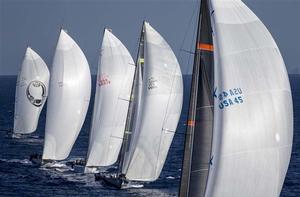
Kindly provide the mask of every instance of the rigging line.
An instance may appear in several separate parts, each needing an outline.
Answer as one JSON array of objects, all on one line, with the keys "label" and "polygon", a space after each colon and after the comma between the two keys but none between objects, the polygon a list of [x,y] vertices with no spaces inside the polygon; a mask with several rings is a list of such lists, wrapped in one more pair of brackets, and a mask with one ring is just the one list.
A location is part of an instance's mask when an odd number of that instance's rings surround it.
[{"label": "rigging line", "polygon": [[[126,98],[122,98],[122,91],[126,86],[126,81],[128,81],[128,78],[126,74],[128,73],[130,68],[129,67],[126,73],[125,72],[125,77],[123,77],[122,86],[123,87],[119,88],[118,94],[118,98],[115,111],[114,112],[113,119],[113,123],[117,122],[117,115],[116,115],[118,111],[119,107],[120,101],[126,101],[130,102],[131,97],[129,97],[128,101]],[[119,53],[123,55],[119,55],[124,63],[128,62],[126,59],[124,54],[121,53]],[[118,47],[115,49],[119,51],[117,52],[121,52],[123,50]],[[113,131],[111,131],[111,133],[110,137],[113,138],[117,138],[117,137],[112,135]],[[111,45],[110,48],[112,55],[113,53],[113,49]],[[123,140],[124,138],[124,134],[122,137],[118,137],[118,138]],[[126,118],[128,114],[128,109],[127,111]],[[124,132],[126,130],[125,126],[124,128]],[[129,109],[129,105],[128,103],[128,107]],[[110,129],[114,129],[116,128],[112,128]],[[131,95],[129,92],[130,96],[132,96]],[[129,64],[131,63],[127,63]],[[111,142],[111,139],[110,140]]]},{"label": "rigging line", "polygon": [[[23,57],[21,65],[19,71],[18,69],[18,73],[16,85],[19,86],[20,84],[21,73],[23,65],[23,62],[25,58],[27,49],[29,46],[30,45],[27,45],[25,53],[23,53]],[[16,101],[15,102],[16,104]]]},{"label": "rigging line", "polygon": [[189,54],[194,55],[195,53],[188,50],[182,49],[180,49],[180,51],[185,52]]},{"label": "rigging line", "polygon": [[[98,65],[100,61],[100,60],[101,59],[97,57],[99,57],[101,57],[102,47],[100,44],[100,50],[99,47],[96,51],[96,54],[93,59],[91,64],[89,64],[91,75],[92,77],[93,75],[92,73],[94,69],[96,72],[96,77],[95,81],[96,83],[94,95],[90,95],[92,96],[90,97],[94,96],[94,99],[93,106],[91,106],[92,110],[91,121],[89,123],[89,127],[86,132],[89,134],[89,138],[87,139],[90,139],[91,129],[92,131],[92,126],[94,121],[93,120],[94,114],[95,98],[96,93],[97,89],[98,75]],[[93,83],[92,82],[91,87],[93,86]],[[99,61],[98,60],[97,62],[97,58],[98,58],[98,59]],[[100,35],[99,37],[101,37]],[[93,80],[91,81],[93,82]],[[91,93],[92,94],[92,90]],[[104,36],[104,33],[103,34]],[[94,65],[96,66],[93,66]]]},{"label": "rigging line", "polygon": [[91,70],[91,75],[94,75],[92,74],[94,70],[95,72],[96,70],[96,77],[98,73],[98,67],[99,61],[97,61],[97,59],[100,60],[98,57],[101,55],[102,51],[101,49],[99,50],[98,48],[96,51],[96,55],[94,55],[94,57],[91,62],[91,66],[90,67],[92,71]]},{"label": "rigging line", "polygon": [[[193,31],[191,42],[189,45],[190,45],[190,50],[187,50],[183,49],[183,46],[185,42],[187,35],[189,27],[191,27],[192,25],[192,23],[194,19],[198,9],[197,10],[197,6],[196,5],[193,11],[193,13],[190,19],[188,27],[186,32],[185,35],[184,39],[180,48],[179,59],[180,61],[182,58],[182,51],[184,52],[188,51],[190,54],[188,58],[187,65],[183,71],[182,73],[187,73],[187,72],[189,68],[188,64],[189,65],[191,60],[191,56],[192,56],[196,55],[189,52],[194,51],[193,49],[194,45],[194,41],[196,36],[195,37],[197,25],[195,25],[193,26],[192,30],[193,30],[192,33]],[[196,22],[194,23],[196,24]]]},{"label": "rigging line", "polygon": [[[98,74],[98,66],[101,60],[101,56],[103,49],[102,51],[102,47],[103,39],[102,42],[99,43],[99,47],[100,45],[99,49],[97,46],[96,54],[93,59],[92,62],[92,66],[91,68],[96,71],[96,82],[97,84]],[[102,34],[102,38],[103,36],[104,38],[104,34],[105,28]],[[101,35],[99,36],[100,38],[101,36]],[[98,62],[97,60],[98,57]]]},{"label": "rigging line", "polygon": [[68,4],[67,6],[68,2],[69,1],[66,1],[62,2],[62,9],[63,13],[61,21],[61,28],[63,28],[65,26],[66,16],[68,9]]},{"label": "rigging line", "polygon": [[[96,77],[98,74],[98,65],[100,61],[100,58],[98,57],[101,57],[102,49],[102,45],[103,39],[102,42],[100,40],[99,44],[100,48],[97,47],[96,51],[96,55],[92,56],[95,58],[92,59],[90,69],[91,67],[91,73],[93,73],[93,71],[96,71]],[[105,27],[103,33],[102,33],[102,37],[104,36],[104,32],[107,27]],[[100,36],[96,36],[99,38],[101,37],[101,34]],[[98,62],[97,60],[98,58]]]},{"label": "rigging line", "polygon": [[[183,49],[183,46],[186,40],[189,28],[192,24],[193,19],[195,15],[197,8],[196,10],[196,5],[191,16],[189,20],[188,27],[187,26],[186,30],[184,34],[184,38],[180,46],[180,50]],[[179,58],[181,58],[181,53],[179,53]]]},{"label": "rigging line", "polygon": [[[192,51],[194,47],[197,47],[193,44],[196,42],[197,42],[198,32],[198,30],[197,31],[195,30],[199,28],[198,27],[198,22],[196,22],[197,25],[194,25],[193,32],[193,39],[191,40],[190,51]],[[193,56],[191,54],[188,59],[187,65],[190,65],[191,60],[194,60],[195,59],[195,55],[194,58],[190,58]],[[192,90],[192,85],[193,79],[191,79],[190,86],[190,92],[194,90]],[[181,133],[177,133],[180,134],[181,134],[185,136],[187,135],[186,131],[186,127],[185,130],[185,131]],[[188,114],[184,122],[188,122],[186,121],[190,118]],[[192,73],[193,71],[194,63],[192,66]],[[185,71],[189,70],[188,69],[188,66],[187,66]],[[200,6],[195,6],[196,8],[201,6],[199,5]],[[196,52],[193,54],[196,55]],[[189,100],[189,104],[190,106],[190,102]],[[187,127],[187,125],[184,126]],[[201,3],[200,1],[199,4]],[[189,114],[189,109],[188,112]],[[198,11],[200,12],[200,10]],[[200,13],[199,14],[200,17]]]},{"label": "rigging line", "polygon": [[[174,81],[179,77],[181,76],[176,75],[177,71],[178,68],[180,72],[181,67],[180,69],[180,65],[177,59],[178,67],[177,65],[173,71],[172,75],[173,77],[171,85],[170,95],[168,99],[167,107],[166,108],[166,112],[164,116],[163,125],[164,128],[164,126],[166,122],[167,114],[170,109],[169,108],[171,98],[174,86]],[[160,148],[161,144],[162,138],[163,137],[160,137],[159,149],[157,150],[159,151],[157,156],[156,167],[157,169],[157,164],[160,153]],[[181,71],[181,75],[182,87],[183,85],[182,90],[184,87],[182,75],[182,72]],[[164,131],[164,129],[162,128],[161,132],[161,136],[163,136],[162,135]],[[175,135],[178,126],[178,123],[175,131],[174,133]],[[176,97],[180,96],[175,94],[175,99],[173,100],[176,100]],[[193,15],[194,17],[195,9],[194,11]],[[190,54],[189,58],[189,60],[191,56]],[[181,115],[180,113],[179,117],[180,119],[180,115]],[[182,111],[182,106],[181,109]],[[175,57],[176,59],[176,56]],[[183,98],[183,95],[182,96]],[[183,103],[182,104],[183,106]],[[155,170],[156,172],[156,169]]]},{"label": "rigging line", "polygon": [[[197,27],[199,26],[195,25],[193,31],[194,32],[193,35],[193,39],[190,41],[192,42],[190,46],[190,51],[193,51],[191,50],[196,51],[192,49],[197,46],[194,45],[195,42],[197,42],[197,37],[198,31],[195,30],[199,28]],[[191,57],[193,55],[190,55],[188,61],[187,65],[189,65],[190,65]],[[189,66],[187,66],[185,71],[187,71],[188,67]],[[195,51],[194,56],[196,53]]]},{"label": "rigging line", "polygon": [[[47,66],[50,72],[50,76],[51,75],[53,68],[54,59],[56,52],[57,45],[59,41],[60,36],[62,29],[60,26],[58,33],[58,35],[56,41],[55,43],[54,41],[53,50],[54,52],[51,58],[51,64],[47,64]],[[51,82],[49,79],[49,86]],[[51,69],[50,67],[51,65]]]}]

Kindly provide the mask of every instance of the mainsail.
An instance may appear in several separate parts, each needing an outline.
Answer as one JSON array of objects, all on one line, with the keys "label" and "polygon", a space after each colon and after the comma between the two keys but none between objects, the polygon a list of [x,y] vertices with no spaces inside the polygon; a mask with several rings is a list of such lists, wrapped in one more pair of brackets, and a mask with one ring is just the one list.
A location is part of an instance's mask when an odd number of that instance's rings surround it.
[{"label": "mainsail", "polygon": [[43,160],[62,160],[67,158],[83,124],[87,111],[89,103],[91,90],[91,77],[88,63],[84,54],[80,48],[72,38],[63,30],[61,30],[56,49],[53,62],[52,73],[50,81],[50,88],[47,108],[46,121],[45,138],[43,156]]},{"label": "mainsail", "polygon": [[129,105],[128,114],[126,121],[125,130],[122,147],[120,155],[120,158],[118,166],[119,168],[119,173],[124,174],[126,173],[128,166],[128,162],[129,162],[131,158],[129,157],[133,154],[130,154],[130,149],[129,148],[133,137],[137,137],[133,133],[135,130],[137,123],[141,106],[141,96],[142,92],[143,80],[142,72],[144,65],[144,27],[143,25],[141,32],[140,37],[137,57],[136,62],[136,66],[131,93],[131,97]]},{"label": "mainsail", "polygon": [[161,36],[161,35],[152,28],[149,23],[145,22],[144,25],[144,65],[141,70],[143,79],[141,96],[138,119],[134,128],[128,153],[126,156],[124,164],[122,171],[128,180],[145,181],[153,181],[157,179],[162,169],[178,123],[182,106],[183,88],[180,67],[174,54],[171,48]]},{"label": "mainsail", "polygon": [[[292,99],[289,81],[284,62],[276,44],[268,30],[252,11],[241,0],[211,0],[208,5],[208,1],[202,1],[202,4],[207,4],[205,12],[202,5],[201,15],[208,11],[211,21],[213,41],[214,46],[202,45],[201,49],[212,49],[214,54],[214,89],[210,92],[214,99],[212,145],[208,179],[195,178],[192,173],[184,169],[182,177],[188,176],[190,188],[186,189],[186,179],[182,179],[181,188],[190,192],[179,193],[183,196],[222,196],[226,197],[251,196],[279,196],[281,191],[289,163],[291,153],[293,134],[293,118]],[[205,189],[198,195],[192,191],[195,184]],[[198,148],[201,152],[200,157],[207,155],[207,150],[202,150],[193,145],[193,149]],[[201,86],[202,80],[200,75],[197,86]],[[202,132],[197,130],[197,120],[193,132]],[[200,139],[194,138],[192,143],[198,143]],[[205,30],[200,28],[200,34]]]},{"label": "mainsail", "polygon": [[117,37],[114,36],[109,30],[105,29],[103,39],[98,69],[95,98],[89,146],[87,161],[86,166],[108,166],[113,164],[117,161],[123,139],[127,114],[135,69],[135,64],[130,54],[126,48]]},{"label": "mainsail", "polygon": [[13,133],[18,134],[27,134],[31,133],[35,131],[37,127],[40,114],[43,107],[47,98],[49,78],[50,76],[47,66],[43,60],[35,51],[28,47],[26,51],[20,71],[18,77],[16,87],[15,105],[14,124],[14,128]]},{"label": "mainsail", "polygon": [[213,45],[211,24],[207,1],[201,1],[198,30],[196,42],[193,71],[192,84],[191,91],[189,112],[185,143],[184,156],[182,179],[181,180],[180,196],[204,196],[211,160],[211,151],[213,132],[213,117],[214,109],[213,100],[214,74]]}]

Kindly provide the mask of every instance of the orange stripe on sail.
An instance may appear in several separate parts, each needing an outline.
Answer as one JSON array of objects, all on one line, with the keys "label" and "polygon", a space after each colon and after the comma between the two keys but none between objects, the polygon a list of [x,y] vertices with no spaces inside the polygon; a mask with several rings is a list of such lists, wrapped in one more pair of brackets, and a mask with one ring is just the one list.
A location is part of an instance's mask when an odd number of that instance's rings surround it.
[{"label": "orange stripe on sail", "polygon": [[188,126],[195,126],[195,121],[189,120],[187,123]]},{"label": "orange stripe on sail", "polygon": [[214,50],[214,46],[210,44],[198,43],[197,45],[197,49],[202,50],[209,51],[213,52]]}]

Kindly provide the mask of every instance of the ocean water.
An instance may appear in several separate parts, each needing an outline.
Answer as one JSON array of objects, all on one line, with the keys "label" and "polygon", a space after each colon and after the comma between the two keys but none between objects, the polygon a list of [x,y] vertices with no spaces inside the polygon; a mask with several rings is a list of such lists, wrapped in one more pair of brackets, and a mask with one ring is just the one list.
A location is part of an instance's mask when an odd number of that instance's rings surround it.
[{"label": "ocean water", "polygon": [[[64,196],[68,195],[73,196],[153,196],[157,197],[162,196],[177,196],[180,179],[184,139],[185,125],[187,114],[189,96],[188,92],[191,76],[184,76],[185,88],[184,105],[177,132],[175,136],[166,162],[160,177],[158,180],[152,183],[144,183],[144,187],[139,189],[115,190],[103,187],[99,182],[94,182],[94,175],[86,175],[78,171],[73,171],[64,165],[64,170],[40,168],[32,164],[29,160],[29,156],[34,153],[42,153],[45,121],[45,108],[41,115],[37,131],[29,137],[22,139],[12,139],[10,132],[13,127],[14,103],[16,76],[1,76],[0,79],[0,196]],[[281,196],[284,197],[296,197],[300,196],[300,98],[300,75],[291,75],[290,79],[293,92],[295,125],[294,123],[294,143],[292,157],[290,165]],[[85,123],[69,157],[68,160],[72,160],[78,158],[84,158],[86,154],[88,143],[88,132],[89,132],[93,101],[92,99]],[[94,88],[92,94],[94,96]]]}]

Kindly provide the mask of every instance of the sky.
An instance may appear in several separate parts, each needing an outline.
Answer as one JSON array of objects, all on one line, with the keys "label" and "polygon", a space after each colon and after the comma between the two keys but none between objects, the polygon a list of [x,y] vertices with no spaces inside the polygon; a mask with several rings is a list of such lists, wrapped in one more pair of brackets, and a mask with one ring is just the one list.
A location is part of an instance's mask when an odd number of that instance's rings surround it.
[{"label": "sky", "polygon": [[[53,57],[60,28],[67,29],[68,32],[83,50],[89,62],[92,74],[96,73],[103,31],[105,27],[111,28],[113,32],[126,46],[134,58],[136,57],[138,42],[142,21],[147,20],[166,40],[174,51],[181,65],[181,69],[184,74],[191,73],[192,67],[192,55],[182,50],[193,51],[194,46],[195,30],[199,5],[199,0],[0,0],[0,75],[17,75],[20,68],[26,47],[29,45],[43,58],[51,71]],[[300,54],[300,27],[299,23],[300,17],[300,0],[242,0],[263,22],[272,34],[280,49],[290,74],[300,74],[300,64],[298,58]]]}]

